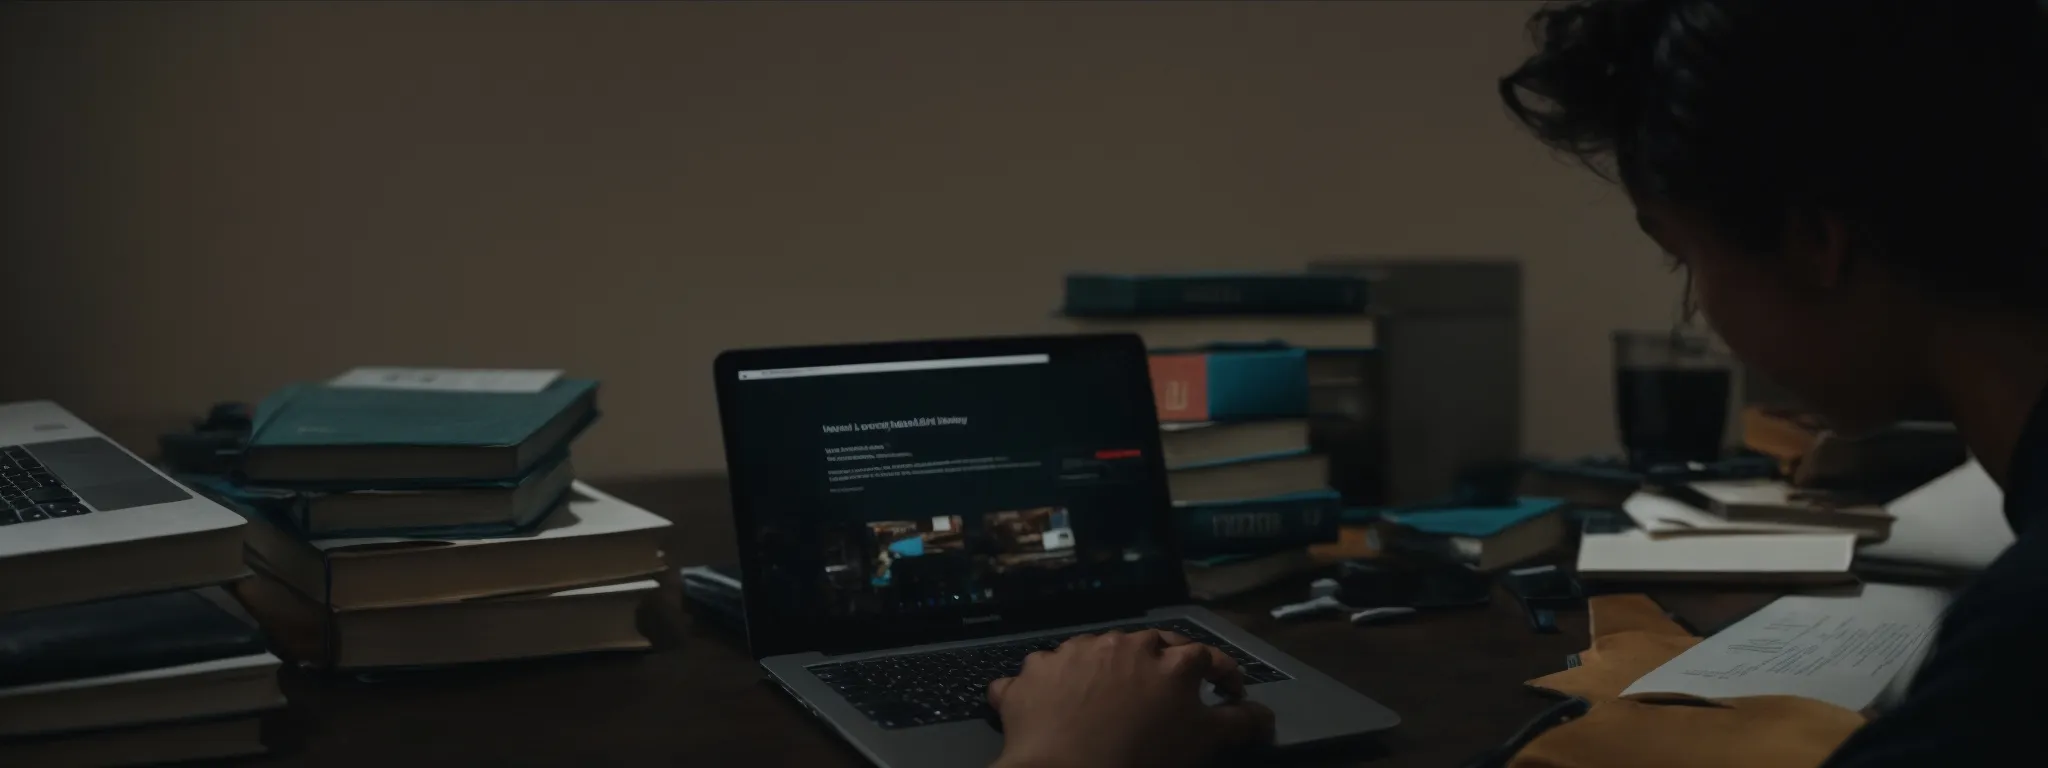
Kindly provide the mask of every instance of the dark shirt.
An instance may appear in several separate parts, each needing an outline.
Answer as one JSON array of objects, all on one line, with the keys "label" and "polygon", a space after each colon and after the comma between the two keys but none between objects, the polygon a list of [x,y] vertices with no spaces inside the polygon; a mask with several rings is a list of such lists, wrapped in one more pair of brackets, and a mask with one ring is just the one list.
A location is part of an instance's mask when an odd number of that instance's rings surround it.
[{"label": "dark shirt", "polygon": [[1937,632],[1932,652],[1900,705],[1854,733],[1826,763],[1827,768],[1869,768],[1903,766],[2045,765],[2048,755],[2043,746],[2048,729],[2048,641],[2048,397],[2036,405],[2011,460],[2005,490],[2005,512],[2018,540],[1956,597]]}]

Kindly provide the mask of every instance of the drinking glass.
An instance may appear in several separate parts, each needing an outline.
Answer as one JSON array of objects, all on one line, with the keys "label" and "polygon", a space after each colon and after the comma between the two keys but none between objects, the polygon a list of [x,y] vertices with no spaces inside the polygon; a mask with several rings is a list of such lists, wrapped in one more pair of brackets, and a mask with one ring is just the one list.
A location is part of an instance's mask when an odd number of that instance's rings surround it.
[{"label": "drinking glass", "polygon": [[1664,464],[1717,461],[1722,452],[1733,379],[1733,360],[1706,335],[1688,331],[1618,331],[1613,334],[1617,415],[1623,444],[1631,467],[1641,470]]}]

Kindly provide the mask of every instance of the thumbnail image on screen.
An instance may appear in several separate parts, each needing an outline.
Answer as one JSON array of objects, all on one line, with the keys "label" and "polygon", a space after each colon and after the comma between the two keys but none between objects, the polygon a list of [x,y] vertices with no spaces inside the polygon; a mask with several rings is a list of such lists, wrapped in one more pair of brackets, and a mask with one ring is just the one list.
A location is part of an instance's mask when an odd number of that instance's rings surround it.
[{"label": "thumbnail image on screen", "polygon": [[953,515],[847,524],[825,531],[823,579],[832,616],[904,613],[993,601],[1007,595],[1038,594],[1071,581],[1069,572],[1076,563],[1076,540],[1066,508],[1043,507],[964,516]]},{"label": "thumbnail image on screen", "polygon": [[1075,538],[1068,521],[1068,511],[1061,508],[1042,507],[1033,509],[987,513],[983,518],[983,527],[993,545],[992,567],[999,574],[1025,568],[1059,568],[1073,565],[1075,561]]}]

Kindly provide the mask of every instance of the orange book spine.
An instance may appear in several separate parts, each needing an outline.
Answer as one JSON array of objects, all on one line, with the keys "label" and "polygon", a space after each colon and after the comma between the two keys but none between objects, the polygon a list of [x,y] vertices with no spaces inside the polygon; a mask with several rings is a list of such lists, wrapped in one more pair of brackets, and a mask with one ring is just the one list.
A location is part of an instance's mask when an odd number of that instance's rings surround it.
[{"label": "orange book spine", "polygon": [[1149,369],[1159,421],[1209,421],[1210,417],[1207,356],[1200,354],[1183,355],[1156,355],[1149,358]]}]

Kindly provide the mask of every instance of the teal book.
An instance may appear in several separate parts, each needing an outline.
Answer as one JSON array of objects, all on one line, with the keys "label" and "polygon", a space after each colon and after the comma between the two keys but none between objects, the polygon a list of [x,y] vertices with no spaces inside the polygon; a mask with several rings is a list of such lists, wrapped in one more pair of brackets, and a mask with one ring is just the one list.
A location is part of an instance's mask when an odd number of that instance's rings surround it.
[{"label": "teal book", "polygon": [[1388,511],[1380,513],[1380,519],[1428,534],[1484,538],[1496,535],[1560,508],[1564,503],[1561,498],[1525,497],[1516,500],[1515,505],[1495,507],[1439,508],[1404,512]]},{"label": "teal book", "polygon": [[1541,497],[1525,497],[1508,506],[1435,509],[1405,512],[1385,511],[1379,516],[1387,525],[1383,537],[1388,548],[1441,559],[1489,572],[1517,565],[1555,551],[1563,545],[1568,533],[1562,513],[1564,499]]},{"label": "teal book", "polygon": [[1262,498],[1174,504],[1183,557],[1202,558],[1235,554],[1253,554],[1334,541],[1339,537],[1338,525],[1343,509],[1340,495],[1331,489]]},{"label": "teal book", "polygon": [[1361,314],[1367,311],[1367,282],[1361,277],[1339,274],[1217,272],[1137,275],[1078,273],[1066,276],[1063,314],[1072,317],[1143,317],[1225,315],[1296,315]]},{"label": "teal book", "polygon": [[264,400],[258,407],[243,458],[241,480],[254,484],[360,488],[433,487],[518,478],[565,446],[597,417],[597,381],[560,378],[538,392],[467,392],[345,387],[311,384],[292,385]]},{"label": "teal book", "polygon": [[421,537],[479,537],[516,534],[532,528],[562,503],[576,476],[566,451],[542,462],[519,479],[485,481],[457,486],[408,489],[315,489],[250,485],[226,476],[179,473],[175,477],[187,486],[231,508],[260,513],[305,539],[386,536]]},{"label": "teal book", "polygon": [[1308,355],[1303,349],[1271,348],[1154,354],[1147,358],[1158,418],[1162,422],[1193,422],[1230,421],[1307,416],[1309,404],[1309,378]]}]

